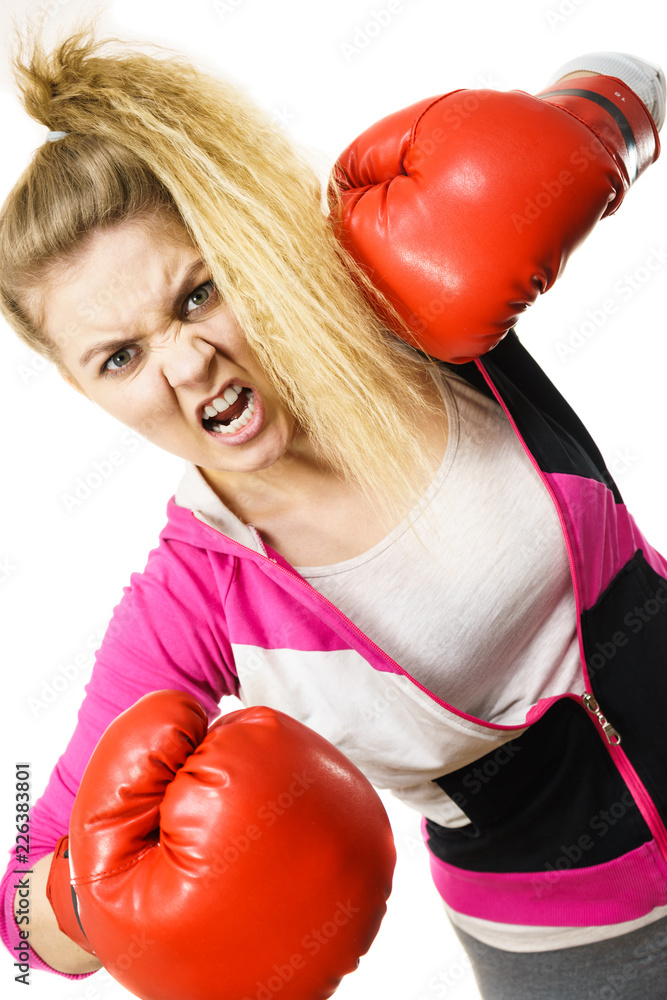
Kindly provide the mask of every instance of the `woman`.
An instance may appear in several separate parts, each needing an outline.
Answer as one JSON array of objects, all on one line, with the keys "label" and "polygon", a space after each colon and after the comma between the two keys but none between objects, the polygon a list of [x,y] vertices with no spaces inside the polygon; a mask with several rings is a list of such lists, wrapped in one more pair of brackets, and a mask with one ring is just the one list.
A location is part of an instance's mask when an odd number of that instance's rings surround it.
[{"label": "woman", "polygon": [[[44,964],[67,975],[90,973],[98,964],[60,933],[43,895],[53,845],[65,830],[74,795],[94,743],[113,718],[147,691],[170,687],[195,693],[212,719],[224,693],[282,708],[332,739],[378,785],[392,788],[425,816],[435,876],[476,971],[484,998],[593,996],[603,969],[626,977],[628,997],[662,996],[667,944],[664,867],[653,852],[663,832],[641,790],[655,778],[654,758],[644,785],[623,782],[598,736],[602,712],[584,701],[575,595],[564,534],[542,475],[552,433],[566,457],[553,472],[611,486],[592,442],[512,335],[489,354],[486,383],[475,365],[443,366],[386,332],[387,315],[408,340],[405,322],[341,245],[323,214],[318,183],[277,131],[239,93],[182,63],[129,54],[100,57],[90,39],[77,34],[48,57],[38,48],[18,67],[27,110],[51,131],[3,210],[0,248],[3,313],[21,338],[57,365],[67,382],[130,427],[189,463],[160,543],[114,613],[71,741],[32,817],[35,900],[41,899],[44,925],[31,939]],[[620,77],[629,70],[657,119],[664,85],[644,64],[611,61],[584,66]],[[638,582],[646,604],[665,564],[632,534],[633,551],[649,553]],[[586,908],[580,897],[597,874],[612,881],[608,908]],[[488,908],[481,910],[461,893],[461,871]],[[585,760],[591,771],[573,790],[565,780]],[[624,879],[652,886],[638,895],[617,879],[620,862]],[[512,372],[505,413],[495,393]],[[582,607],[602,614],[606,606],[595,599]],[[527,456],[515,427],[531,445]]]}]

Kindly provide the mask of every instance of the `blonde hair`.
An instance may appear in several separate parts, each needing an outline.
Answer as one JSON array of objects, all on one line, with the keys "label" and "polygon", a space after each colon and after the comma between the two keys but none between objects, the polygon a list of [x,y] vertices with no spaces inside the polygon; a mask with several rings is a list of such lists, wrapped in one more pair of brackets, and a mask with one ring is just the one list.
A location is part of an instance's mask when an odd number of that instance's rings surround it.
[{"label": "blonde hair", "polygon": [[341,245],[324,210],[322,187],[314,170],[261,109],[235,87],[194,67],[183,57],[159,48],[152,56],[116,39],[97,40],[91,21],[47,52],[39,38],[30,38],[27,58],[21,40],[12,61],[27,113],[51,130],[68,132],[64,138],[40,146],[0,211],[0,308],[11,327],[35,351],[59,365],[59,344],[49,340],[27,308],[32,292],[56,267],[76,262],[91,231],[143,214],[173,214],[181,221],[244,332],[250,348],[288,410],[308,434],[320,459],[387,513],[406,512],[421,496],[429,475],[430,457],[414,426],[437,413],[415,377],[434,365],[431,359],[397,341],[387,328],[387,315],[400,332],[404,322]]}]

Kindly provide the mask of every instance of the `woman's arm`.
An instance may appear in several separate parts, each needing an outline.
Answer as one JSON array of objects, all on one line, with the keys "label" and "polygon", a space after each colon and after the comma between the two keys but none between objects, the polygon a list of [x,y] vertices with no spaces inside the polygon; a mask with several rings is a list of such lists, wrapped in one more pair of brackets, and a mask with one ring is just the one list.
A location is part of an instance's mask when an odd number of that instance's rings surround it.
[{"label": "woman's arm", "polygon": [[[46,894],[46,887],[53,855],[53,851],[34,864],[32,874],[27,876],[30,904],[30,945],[44,963],[53,969],[64,974],[77,975],[91,973],[102,967],[101,963],[93,956],[73,942],[60,929]],[[18,917],[18,900],[15,895],[14,910]]]},{"label": "woman's arm", "polygon": [[[83,772],[96,744],[112,720],[150,691],[168,688],[189,692],[203,704],[210,719],[217,714],[220,698],[237,692],[222,600],[229,583],[222,565],[215,579],[206,552],[189,546],[181,548],[173,544],[164,544],[152,552],[143,574],[134,574],[107,628],[78,716],[77,727],[51,775],[47,787],[30,812],[30,842],[33,877],[29,899],[28,943],[34,947],[35,966],[67,975],[86,974],[98,968],[98,963],[60,931],[45,893],[50,862],[57,840],[68,832],[70,814]],[[13,851],[0,890],[0,934],[10,952],[21,942],[14,914],[16,903],[16,863]]]}]

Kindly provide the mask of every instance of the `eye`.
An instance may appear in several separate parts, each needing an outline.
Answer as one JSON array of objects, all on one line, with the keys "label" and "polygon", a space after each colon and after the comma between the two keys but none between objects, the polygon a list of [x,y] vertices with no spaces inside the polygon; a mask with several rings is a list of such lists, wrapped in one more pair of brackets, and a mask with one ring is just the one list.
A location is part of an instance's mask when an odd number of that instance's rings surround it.
[{"label": "eye", "polygon": [[135,356],[139,349],[138,347],[123,347],[108,358],[102,367],[102,373],[109,374],[116,372],[128,366]]},{"label": "eye", "polygon": [[[216,290],[212,281],[208,281],[197,287],[186,299],[183,312],[185,316],[189,317],[195,314],[207,306],[215,297]],[[194,303],[195,309],[188,309],[187,307],[190,302]]]}]

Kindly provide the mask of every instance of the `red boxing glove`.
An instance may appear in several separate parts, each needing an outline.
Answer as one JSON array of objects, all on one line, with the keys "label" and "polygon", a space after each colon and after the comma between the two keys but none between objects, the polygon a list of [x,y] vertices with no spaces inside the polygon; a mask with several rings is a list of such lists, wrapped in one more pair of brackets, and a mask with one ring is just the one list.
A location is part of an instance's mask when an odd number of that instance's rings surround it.
[{"label": "red boxing glove", "polygon": [[381,308],[382,316],[394,332],[436,358],[463,364],[493,348],[516,322],[520,314],[557,280],[570,254],[603,217],[616,211],[631,183],[659,154],[659,138],[653,121],[643,102],[617,78],[583,74],[547,88],[535,97],[521,91],[463,90],[420,102],[382,119],[362,133],[341,155],[333,168],[328,191],[330,217],[340,240],[409,326],[408,334]]},{"label": "red boxing glove", "polygon": [[191,696],[173,690],[149,693],[110,724],[89,760],[74,804],[70,824],[71,880],[88,946],[116,980],[143,1000],[257,1000],[279,993],[282,1000],[327,998],[370,946],[384,915],[396,859],[388,818],[378,796],[361,772],[327,740],[285,714],[262,706],[245,709],[221,717],[208,730],[205,712]]}]

